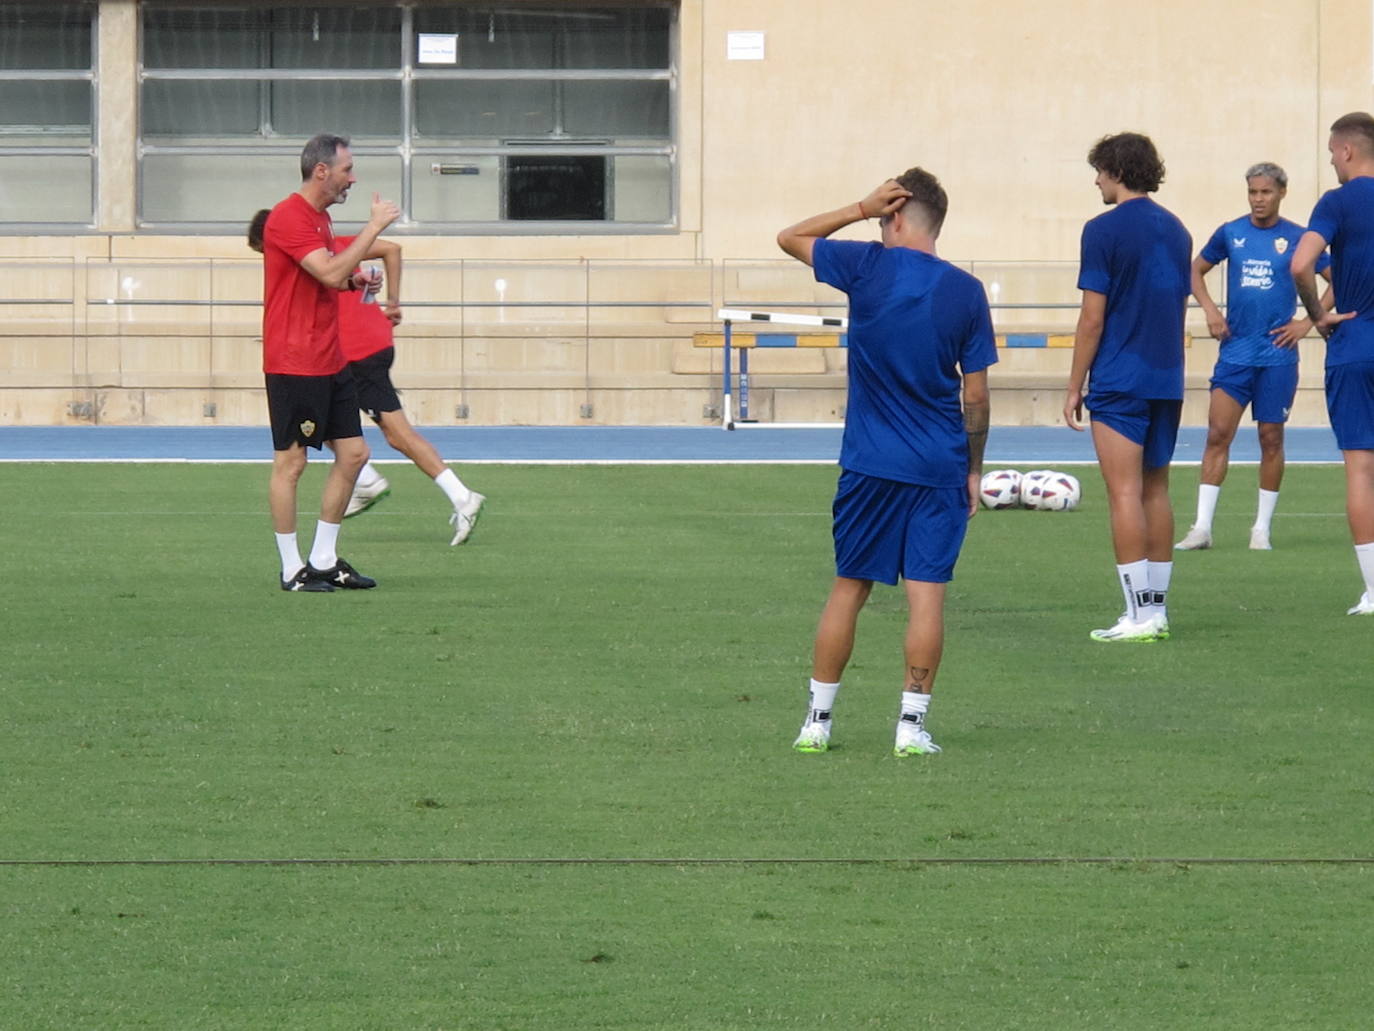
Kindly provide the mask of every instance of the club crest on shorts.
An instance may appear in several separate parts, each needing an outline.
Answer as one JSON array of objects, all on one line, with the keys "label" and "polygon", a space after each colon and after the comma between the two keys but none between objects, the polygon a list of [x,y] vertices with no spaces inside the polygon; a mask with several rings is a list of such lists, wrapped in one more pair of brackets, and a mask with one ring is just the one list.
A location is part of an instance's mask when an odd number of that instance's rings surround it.
[{"label": "club crest on shorts", "polygon": [[1279,237],[1274,240],[1274,246],[1277,253],[1281,255],[1285,253],[1289,245],[1289,241],[1283,237]]},{"label": "club crest on shorts", "polygon": [[308,438],[314,436],[317,427],[315,422],[310,420],[305,420],[300,425],[300,429],[303,436]]}]

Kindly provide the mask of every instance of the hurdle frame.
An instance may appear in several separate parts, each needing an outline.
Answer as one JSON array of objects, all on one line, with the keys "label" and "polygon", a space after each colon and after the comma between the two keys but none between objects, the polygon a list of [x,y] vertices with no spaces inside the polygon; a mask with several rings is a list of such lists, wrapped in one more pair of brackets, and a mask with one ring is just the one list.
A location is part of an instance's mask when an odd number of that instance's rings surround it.
[{"label": "hurdle frame", "polygon": [[753,428],[788,429],[827,429],[842,428],[844,423],[787,423],[775,422],[763,424],[749,420],[749,400],[750,382],[748,348],[739,347],[739,418],[734,415],[734,395],[732,391],[732,324],[737,321],[753,324],[791,325],[817,327],[847,331],[849,323],[848,317],[810,315],[723,308],[717,311],[717,318],[723,322],[722,402],[721,409],[722,429],[728,431]]}]

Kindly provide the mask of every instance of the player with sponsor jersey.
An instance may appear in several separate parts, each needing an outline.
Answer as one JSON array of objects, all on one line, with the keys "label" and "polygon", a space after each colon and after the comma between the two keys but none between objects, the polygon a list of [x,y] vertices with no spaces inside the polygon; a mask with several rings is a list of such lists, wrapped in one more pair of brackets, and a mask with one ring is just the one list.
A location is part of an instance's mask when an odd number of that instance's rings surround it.
[{"label": "player with sponsor jersey", "polygon": [[[376,304],[375,280],[365,290],[338,293],[340,345],[355,383],[359,407],[380,427],[389,445],[405,455],[433,480],[452,505],[453,546],[467,541],[485,502],[485,496],[469,489],[440,457],[435,447],[412,426],[404,412],[389,373],[394,361],[394,327],[401,323],[402,248],[392,240],[376,239],[363,257],[383,261],[386,302]],[[360,471],[343,518],[359,514],[389,492],[389,483],[369,460]],[[248,245],[261,253],[263,229],[270,211],[262,210],[255,215],[248,228]],[[352,236],[337,236],[336,247],[349,248],[356,238]]]},{"label": "player with sponsor jersey", "polygon": [[[348,138],[321,133],[307,143],[301,154],[302,186],[272,209],[263,230],[264,292],[263,352],[274,453],[268,496],[281,564],[282,590],[315,592],[376,587],[375,581],[360,574],[337,553],[338,531],[358,473],[370,455],[361,434],[356,389],[340,346],[337,293],[366,285],[367,278],[354,273],[362,257],[399,214],[398,207],[374,194],[369,222],[348,247],[339,248],[326,208],[343,201],[355,181]],[[319,518],[308,563],[301,558],[296,535],[298,482],[306,466],[306,447],[318,448],[328,441],[336,455],[322,493]]]},{"label": "player with sponsor jersey", "polygon": [[[1346,511],[1364,591],[1349,615],[1374,615],[1374,116],[1360,111],[1340,117],[1331,127],[1327,149],[1340,186],[1325,193],[1316,204],[1291,265],[1301,300],[1319,333],[1326,339],[1325,391],[1330,422],[1343,457],[1346,483]],[[1316,269],[1320,254],[1330,247],[1334,309],[1325,311],[1317,294]]]},{"label": "player with sponsor jersey", "polygon": [[1149,197],[1163,181],[1165,166],[1149,137],[1129,132],[1101,138],[1087,155],[1103,202],[1113,209],[1087,222],[1082,232],[1079,286],[1082,296],[1063,414],[1068,427],[1081,431],[1084,405],[1090,411],[1093,442],[1106,488],[1118,580],[1125,600],[1125,612],[1112,627],[1091,631],[1092,640],[1107,642],[1151,642],[1168,637],[1167,594],[1172,574],[1173,517],[1168,491],[1169,466],[1175,447],[1183,399],[1184,319],[1190,284],[1191,236],[1176,217]]},{"label": "player with sponsor jersey", "polygon": [[[1210,334],[1221,343],[1211,382],[1207,439],[1201,465],[1196,521],[1175,550],[1201,550],[1213,546],[1212,527],[1221,487],[1228,470],[1230,448],[1246,406],[1250,406],[1257,428],[1261,455],[1257,512],[1250,534],[1250,549],[1270,551],[1272,522],[1284,471],[1284,430],[1298,386],[1298,342],[1313,328],[1310,319],[1293,317],[1298,298],[1289,266],[1304,228],[1279,215],[1289,179],[1281,167],[1267,162],[1251,166],[1245,174],[1250,213],[1219,226],[1192,263],[1192,291],[1204,312]],[[1224,317],[1208,291],[1204,275],[1223,261],[1227,263],[1227,310]],[[1321,255],[1316,270],[1328,275],[1329,257]]]},{"label": "player with sponsor jersey", "polygon": [[[949,204],[944,190],[932,174],[915,167],[877,187],[861,202],[804,220],[778,234],[782,250],[814,268],[816,279],[844,291],[849,297],[848,398],[833,516],[836,575],[816,632],[808,714],[793,747],[804,753],[829,750],[833,704],[853,648],[858,616],[876,580],[892,585],[903,579],[910,613],[904,642],[905,674],[894,752],[902,757],[940,752],[924,725],[943,648],[945,595],[971,516],[976,512],[990,412],[986,369],[998,360],[989,308],[981,282],[935,255],[935,245]],[[846,225],[879,215],[883,242],[834,241],[827,238]]]}]

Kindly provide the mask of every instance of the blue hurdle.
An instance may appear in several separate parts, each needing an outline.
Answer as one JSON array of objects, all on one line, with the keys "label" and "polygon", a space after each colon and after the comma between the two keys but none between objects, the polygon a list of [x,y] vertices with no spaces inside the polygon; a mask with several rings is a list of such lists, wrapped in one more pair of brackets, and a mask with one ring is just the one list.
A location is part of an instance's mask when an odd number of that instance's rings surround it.
[{"label": "blue hurdle", "polygon": [[[732,325],[736,322],[806,326],[846,331],[849,323],[848,317],[823,316],[755,311],[723,308],[716,312],[724,327],[722,372],[723,376],[721,416],[723,429],[728,430],[765,426],[749,419],[749,348],[739,348],[739,415],[737,420],[734,413],[734,396],[732,392]],[[767,423],[766,428],[840,428],[844,423]]]}]

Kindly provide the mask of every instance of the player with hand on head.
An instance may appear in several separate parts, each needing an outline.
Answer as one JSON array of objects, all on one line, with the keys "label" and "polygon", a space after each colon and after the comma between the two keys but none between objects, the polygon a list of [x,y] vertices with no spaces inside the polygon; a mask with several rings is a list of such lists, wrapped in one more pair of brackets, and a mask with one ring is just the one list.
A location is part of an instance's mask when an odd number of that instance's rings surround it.
[{"label": "player with hand on head", "polygon": [[[263,236],[264,276],[264,367],[274,450],[269,499],[281,565],[282,590],[315,592],[376,587],[375,581],[362,575],[336,553],[340,524],[359,471],[370,455],[362,436],[355,385],[339,344],[337,293],[366,285],[354,270],[384,229],[400,215],[396,205],[374,194],[368,223],[348,247],[338,247],[326,208],[343,201],[356,181],[348,138],[321,133],[307,143],[301,154],[302,187],[275,206],[266,220]],[[319,519],[308,563],[302,561],[296,537],[298,482],[306,466],[306,449],[329,442],[336,455],[322,493]]]},{"label": "player with hand on head", "polygon": [[[383,261],[386,302],[382,306],[369,300],[369,289],[338,294],[341,348],[356,385],[359,406],[381,429],[389,445],[403,454],[430,477],[451,503],[453,512],[449,520],[454,529],[452,546],[466,542],[484,505],[485,496],[469,489],[440,457],[435,447],[412,426],[404,412],[389,373],[395,358],[393,328],[403,320],[400,299],[402,268],[402,247],[390,240],[375,239],[362,259]],[[369,460],[361,470],[343,517],[359,514],[389,492],[389,484]],[[257,212],[248,228],[248,245],[261,253],[263,229],[270,211]],[[353,244],[354,236],[336,237],[336,247],[345,248]]]},{"label": "player with hand on head", "polygon": [[[1229,450],[1246,407],[1250,405],[1257,427],[1261,454],[1257,516],[1250,535],[1250,549],[1271,550],[1271,525],[1284,471],[1284,429],[1298,386],[1298,342],[1312,329],[1311,320],[1293,317],[1297,298],[1289,266],[1304,228],[1278,214],[1289,182],[1283,168],[1267,162],[1254,165],[1245,172],[1250,213],[1219,226],[1192,263],[1192,291],[1204,311],[1210,333],[1221,344],[1211,383],[1207,439],[1201,466],[1196,521],[1175,550],[1198,550],[1212,547],[1212,522],[1229,462]],[[1223,316],[1209,292],[1203,276],[1222,261],[1227,262],[1227,314]],[[1330,262],[1323,253],[1316,271],[1324,274]],[[1329,289],[1323,303],[1330,304]]]},{"label": "player with hand on head", "polygon": [[[807,219],[779,233],[777,242],[786,253],[814,268],[816,279],[844,291],[849,297],[848,370],[849,390],[833,516],[836,575],[816,632],[808,714],[793,748],[803,752],[825,752],[830,744],[833,704],[853,648],[858,617],[876,580],[892,585],[903,579],[909,612],[904,644],[905,674],[894,751],[900,757],[940,752],[924,724],[943,650],[945,594],[971,518],[979,506],[981,470],[990,416],[987,368],[998,360],[990,313],[982,283],[936,256],[936,242],[948,207],[946,193],[932,174],[915,167],[875,188],[863,201]],[[854,222],[880,216],[882,242],[830,241],[830,235]]]},{"label": "player with hand on head", "polygon": [[[1319,333],[1326,339],[1325,388],[1329,419],[1344,460],[1347,518],[1365,591],[1348,615],[1374,615],[1374,117],[1362,111],[1340,117],[1331,127],[1327,149],[1340,186],[1325,193],[1316,204],[1291,265],[1300,298]],[[1330,246],[1334,308],[1326,311],[1317,293],[1316,272],[1321,253]]]},{"label": "player with hand on head", "polygon": [[1164,166],[1152,141],[1139,133],[1123,133],[1099,139],[1087,157],[1103,202],[1114,209],[1087,222],[1082,233],[1079,283],[1082,299],[1063,414],[1067,426],[1081,432],[1084,404],[1090,410],[1092,437],[1106,488],[1118,579],[1125,601],[1125,612],[1112,627],[1091,631],[1091,639],[1104,642],[1153,641],[1168,638],[1167,593],[1172,573],[1173,516],[1168,491],[1168,476],[1181,414],[1184,380],[1184,318],[1190,287],[1191,238],[1179,219],[1149,198],[1163,180]]}]

